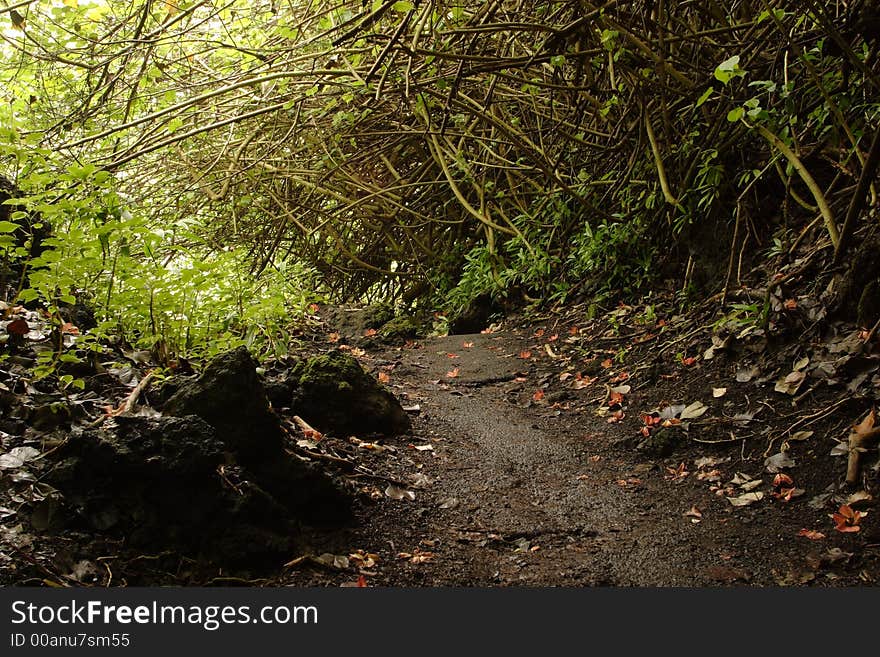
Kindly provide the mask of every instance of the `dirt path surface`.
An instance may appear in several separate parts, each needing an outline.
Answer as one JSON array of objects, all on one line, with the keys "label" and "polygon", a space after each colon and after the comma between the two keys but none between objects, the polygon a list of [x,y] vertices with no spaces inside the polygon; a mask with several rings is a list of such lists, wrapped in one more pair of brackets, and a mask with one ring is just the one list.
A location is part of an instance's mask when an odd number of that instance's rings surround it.
[{"label": "dirt path surface", "polygon": [[[669,458],[648,458],[631,447],[633,429],[588,412],[605,400],[602,386],[588,386],[576,392],[542,393],[561,377],[553,346],[539,351],[529,330],[513,330],[499,333],[426,339],[418,348],[391,350],[372,357],[377,370],[390,372],[389,384],[406,405],[419,406],[413,437],[385,443],[392,448],[376,458],[395,471],[415,499],[389,500],[386,496],[363,509],[360,524],[341,543],[316,546],[316,551],[360,549],[377,557],[378,567],[365,569],[368,585],[584,586],[589,585],[644,586],[793,585],[848,585],[871,583],[880,578],[875,546],[854,559],[855,540],[864,547],[864,537],[835,533],[827,515],[799,501],[735,507],[711,484],[725,482],[744,472],[761,481],[762,490],[773,490],[760,453],[747,453],[744,445],[679,450]],[[327,584],[351,581],[351,573],[319,572],[289,572],[290,583]],[[797,536],[802,529],[819,527],[830,537],[817,542]],[[641,395],[634,390],[628,403],[637,406]],[[649,387],[642,402],[658,391]],[[838,475],[828,471],[828,482]]]}]

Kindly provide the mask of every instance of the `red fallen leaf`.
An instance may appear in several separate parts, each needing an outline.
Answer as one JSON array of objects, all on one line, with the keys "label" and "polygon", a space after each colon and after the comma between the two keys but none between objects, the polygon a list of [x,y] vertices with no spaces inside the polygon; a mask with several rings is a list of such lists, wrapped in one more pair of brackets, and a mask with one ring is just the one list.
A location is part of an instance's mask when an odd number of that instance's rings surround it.
[{"label": "red fallen leaf", "polygon": [[73,324],[69,322],[63,322],[60,328],[62,334],[80,335],[79,329]]},{"label": "red fallen leaf", "polygon": [[774,488],[785,486],[793,486],[793,481],[790,476],[784,473],[779,473],[774,477],[773,484]]},{"label": "red fallen leaf", "polygon": [[377,330],[373,328],[371,328],[364,331],[364,337],[369,337],[373,336],[377,334]]},{"label": "red fallen leaf", "polygon": [[613,364],[612,360],[609,358],[601,362],[601,366],[606,369],[611,368]]},{"label": "red fallen leaf", "polygon": [[649,426],[645,426],[641,428],[640,432],[645,438],[650,437],[651,433],[651,429]]},{"label": "red fallen leaf", "polygon": [[792,298],[793,299],[787,299],[784,303],[783,305],[786,310],[795,310],[797,307],[797,302],[796,300]]},{"label": "red fallen leaf", "polygon": [[776,491],[771,493],[771,496],[778,500],[781,500],[787,502],[791,501],[792,498],[797,489],[793,487],[787,488],[781,488],[777,493]]},{"label": "red fallen leaf", "polygon": [[472,348],[474,345],[474,343],[472,342],[463,342],[462,345],[463,348]]},{"label": "red fallen leaf", "polygon": [[661,419],[659,415],[647,414],[642,414],[641,417],[643,423],[649,426],[655,426],[661,423]]},{"label": "red fallen leaf", "polygon": [[615,405],[621,405],[624,400],[624,395],[619,392],[612,392],[609,397],[608,406],[611,407]]},{"label": "red fallen leaf", "polygon": [[481,334],[490,334],[494,333],[494,331],[491,327],[489,328],[483,329],[481,332]]},{"label": "red fallen leaf", "polygon": [[658,327],[662,327],[666,326],[667,322],[663,319],[659,319],[656,324]]},{"label": "red fallen leaf", "polygon": [[332,332],[328,334],[327,338],[329,343],[334,343],[338,342],[340,338],[340,334],[337,332]]},{"label": "red fallen leaf", "polygon": [[451,359],[455,359],[460,357],[456,354],[451,352],[446,354],[447,358]]},{"label": "red fallen leaf", "polygon": [[569,330],[569,335],[575,336],[579,334],[579,328],[576,326],[572,326]]},{"label": "red fallen leaf", "polygon": [[852,533],[859,532],[860,528],[859,524],[861,519],[868,514],[854,510],[848,505],[845,504],[840,506],[839,511],[831,516],[835,523],[835,529],[840,532],[845,533]]},{"label": "red fallen leaf", "polygon": [[694,365],[696,362],[696,358],[694,357],[687,357],[682,359],[682,365],[683,365],[687,367]]},{"label": "red fallen leaf", "polygon": [[446,373],[446,377],[451,378],[455,378],[459,376],[460,368],[457,367],[452,370]]},{"label": "red fallen leaf", "polygon": [[594,383],[597,379],[597,377],[582,377],[578,374],[575,381],[573,382],[572,387],[573,389],[578,390],[588,387]]},{"label": "red fallen leaf", "polygon": [[825,534],[815,530],[811,530],[804,528],[798,532],[797,536],[804,537],[816,541],[824,539],[826,537]]},{"label": "red fallen leaf", "polygon": [[553,342],[557,340],[558,340],[558,334],[553,334],[548,338],[548,342]]},{"label": "red fallen leaf", "polygon": [[378,381],[381,383],[386,384],[390,383],[390,375],[386,372],[381,370],[378,374]]},{"label": "red fallen leaf", "polygon": [[29,333],[30,329],[27,323],[24,319],[16,319],[8,324],[6,328],[8,333],[16,335],[23,336]]},{"label": "red fallen leaf", "polygon": [[543,328],[536,330],[534,334],[534,337],[539,338],[543,336],[545,332]]},{"label": "red fallen leaf", "polygon": [[358,578],[357,583],[357,587],[368,587],[367,581],[365,576],[361,574]]},{"label": "red fallen leaf", "polygon": [[532,399],[535,401],[539,401],[543,399],[545,395],[545,394],[543,390],[538,390],[533,394]]},{"label": "red fallen leaf", "polygon": [[519,354],[519,358],[522,359],[527,359],[531,358],[532,354],[532,352],[528,350],[522,350]]},{"label": "red fallen leaf", "polygon": [[314,303],[313,303],[309,305],[309,309],[314,315],[314,313],[318,313],[319,309],[318,305]]},{"label": "red fallen leaf", "polygon": [[626,380],[630,377],[629,376],[628,372],[624,372],[626,371],[620,373],[616,376],[610,380],[610,383],[616,383],[621,382]]}]

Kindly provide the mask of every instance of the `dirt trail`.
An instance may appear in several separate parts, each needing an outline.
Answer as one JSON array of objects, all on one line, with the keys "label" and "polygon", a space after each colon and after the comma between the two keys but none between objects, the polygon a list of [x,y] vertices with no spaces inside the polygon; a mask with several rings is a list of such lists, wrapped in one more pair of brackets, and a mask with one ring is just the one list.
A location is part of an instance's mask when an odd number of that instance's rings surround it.
[{"label": "dirt trail", "polygon": [[[429,552],[433,557],[423,562],[396,561],[393,566],[386,565],[371,585],[526,585],[530,586],[633,585],[684,586],[695,585],[804,583],[815,579],[815,573],[804,565],[806,558],[818,559],[818,551],[809,541],[794,538],[805,521],[803,513],[764,505],[737,510],[692,476],[673,482],[663,462],[652,462],[630,449],[615,445],[622,433],[591,414],[527,401],[542,373],[552,371],[517,356],[527,342],[524,336],[509,333],[449,337],[427,340],[420,349],[387,352],[385,364],[395,361],[392,378],[396,394],[421,407],[414,436],[433,445],[433,452],[417,452],[410,464],[433,481],[413,502],[383,503],[357,534],[357,540],[378,543],[393,560],[395,552]],[[756,469],[755,463],[733,463],[728,467],[730,477],[739,469]],[[695,505],[704,516],[697,522],[684,514]],[[678,453],[671,461],[688,458]]]}]

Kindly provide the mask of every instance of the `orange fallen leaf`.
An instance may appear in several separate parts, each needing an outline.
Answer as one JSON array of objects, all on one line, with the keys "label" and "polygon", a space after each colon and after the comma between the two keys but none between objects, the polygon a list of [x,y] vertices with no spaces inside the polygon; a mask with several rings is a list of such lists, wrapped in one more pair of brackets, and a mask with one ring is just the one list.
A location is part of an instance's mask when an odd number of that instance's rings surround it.
[{"label": "orange fallen leaf", "polygon": [[457,354],[450,352],[446,354],[447,358],[452,359],[456,359],[460,357]]},{"label": "orange fallen leaf", "polygon": [[545,395],[545,394],[543,390],[538,390],[533,394],[532,399],[535,401],[539,401],[543,399]]},{"label": "orange fallen leaf", "polygon": [[81,334],[78,328],[73,324],[69,322],[63,322],[60,328],[62,334],[68,334],[76,336]]},{"label": "orange fallen leaf", "polygon": [[792,298],[793,299],[787,299],[784,303],[783,305],[786,310],[795,310],[797,307],[797,302],[796,300]]},{"label": "orange fallen leaf", "polygon": [[369,337],[373,336],[377,334],[377,330],[373,328],[371,328],[364,331],[364,337]]},{"label": "orange fallen leaf", "polygon": [[558,340],[558,334],[553,334],[548,338],[548,342],[553,342],[557,340]]},{"label": "orange fallen leaf", "polygon": [[839,511],[831,516],[835,523],[835,529],[840,532],[845,533],[852,533],[859,532],[860,528],[859,524],[861,519],[867,515],[867,513],[854,510],[848,505],[845,504],[840,506]]},{"label": "orange fallen leaf", "polygon": [[613,364],[613,361],[609,358],[601,362],[601,366],[606,369],[611,368]]},{"label": "orange fallen leaf", "polygon": [[310,312],[314,313],[318,313],[319,309],[318,305],[314,303],[313,303],[309,305],[309,308]]},{"label": "orange fallen leaf", "polygon": [[462,345],[463,348],[467,348],[468,349],[473,347],[475,343],[471,342],[463,342]]},{"label": "orange fallen leaf", "polygon": [[616,405],[620,405],[624,402],[624,397],[623,393],[617,392],[612,392],[609,397],[608,406],[611,407]]},{"label": "orange fallen leaf", "polygon": [[607,418],[606,423],[612,424],[620,422],[625,416],[624,412],[621,410],[617,410],[619,411],[614,412],[611,416]]},{"label": "orange fallen leaf", "polygon": [[328,334],[327,338],[329,343],[334,343],[338,342],[340,338],[340,334],[337,332],[332,332]]},{"label": "orange fallen leaf", "polygon": [[825,534],[815,530],[811,530],[804,528],[798,532],[797,536],[804,537],[816,541],[824,539],[826,537]]},{"label": "orange fallen leaf", "polygon": [[460,368],[457,367],[452,370],[446,373],[446,377],[450,378],[454,378],[458,377],[460,372]]},{"label": "orange fallen leaf", "polygon": [[696,362],[696,358],[694,357],[687,357],[682,359],[682,365],[683,365],[687,367],[694,365]]},{"label": "orange fallen leaf", "polygon": [[529,350],[522,350],[519,354],[519,358],[522,359],[530,359],[533,353]]},{"label": "orange fallen leaf", "polygon": [[381,370],[378,374],[378,381],[381,383],[386,384],[390,383],[390,375],[386,372]]},{"label": "orange fallen leaf", "polygon": [[368,586],[366,578],[363,574],[358,577],[357,583],[357,587],[366,587]]},{"label": "orange fallen leaf", "polygon": [[534,337],[539,338],[543,336],[545,332],[543,328],[536,330],[534,334]]},{"label": "orange fallen leaf", "polygon": [[575,336],[579,334],[579,328],[576,326],[571,326],[569,330],[569,334],[573,336]]}]

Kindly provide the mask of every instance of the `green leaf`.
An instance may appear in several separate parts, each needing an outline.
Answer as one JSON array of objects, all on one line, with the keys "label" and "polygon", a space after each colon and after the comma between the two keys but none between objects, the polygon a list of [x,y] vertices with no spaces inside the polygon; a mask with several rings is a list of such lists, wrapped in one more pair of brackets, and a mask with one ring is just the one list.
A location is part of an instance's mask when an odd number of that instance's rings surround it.
[{"label": "green leaf", "polygon": [[747,72],[739,67],[740,55],[734,55],[720,64],[716,68],[714,72],[714,77],[725,85],[732,79],[736,77],[743,77]]},{"label": "green leaf", "polygon": [[696,107],[700,107],[710,98],[714,91],[713,87],[709,87],[699,98],[696,103]]},{"label": "green leaf", "polygon": [[18,224],[8,221],[0,221],[0,233],[11,233],[15,231],[19,228]]},{"label": "green leaf", "polygon": [[744,107],[738,107],[728,112],[727,117],[728,122],[736,122],[740,120],[743,116],[745,112]]},{"label": "green leaf", "polygon": [[395,2],[392,6],[392,9],[397,12],[402,13],[408,12],[413,9],[414,6],[412,2],[402,1]]}]

